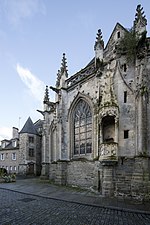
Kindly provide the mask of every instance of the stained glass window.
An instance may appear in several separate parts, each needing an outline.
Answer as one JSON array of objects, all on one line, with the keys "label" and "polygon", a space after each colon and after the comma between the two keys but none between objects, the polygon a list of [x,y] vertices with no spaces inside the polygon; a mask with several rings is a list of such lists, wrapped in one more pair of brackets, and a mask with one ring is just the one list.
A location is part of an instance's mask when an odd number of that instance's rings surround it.
[{"label": "stained glass window", "polygon": [[92,151],[92,115],[90,107],[85,101],[81,99],[78,103],[74,111],[74,155],[79,155],[89,153],[93,152]]}]

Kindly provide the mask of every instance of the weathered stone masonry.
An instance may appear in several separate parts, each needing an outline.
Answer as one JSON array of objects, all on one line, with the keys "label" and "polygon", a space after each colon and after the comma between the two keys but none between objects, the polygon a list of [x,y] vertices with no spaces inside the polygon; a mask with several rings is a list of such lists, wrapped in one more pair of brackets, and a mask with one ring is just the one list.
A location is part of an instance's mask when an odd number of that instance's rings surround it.
[{"label": "weathered stone masonry", "polygon": [[[48,87],[47,85],[44,98],[44,110],[40,112],[44,115],[44,120],[42,140],[42,173],[41,177],[46,177],[58,184],[71,185],[94,189],[98,191],[105,196],[118,196],[133,197],[147,200],[150,196],[150,123],[149,119],[150,111],[149,99],[150,73],[150,38],[146,36],[146,29],[147,21],[144,15],[143,8],[138,4],[136,11],[135,19],[133,25],[133,37],[138,39],[136,46],[135,51],[130,52],[126,45],[121,49],[122,40],[125,40],[126,35],[130,35],[130,31],[124,28],[121,24],[117,23],[105,48],[101,30],[98,30],[96,41],[94,46],[95,56],[84,69],[69,77],[67,69],[67,64],[65,54],[63,56],[61,67],[58,71],[56,85],[57,86],[49,88],[56,93],[55,103],[50,101]],[[128,59],[129,52],[133,57],[133,61]]]}]

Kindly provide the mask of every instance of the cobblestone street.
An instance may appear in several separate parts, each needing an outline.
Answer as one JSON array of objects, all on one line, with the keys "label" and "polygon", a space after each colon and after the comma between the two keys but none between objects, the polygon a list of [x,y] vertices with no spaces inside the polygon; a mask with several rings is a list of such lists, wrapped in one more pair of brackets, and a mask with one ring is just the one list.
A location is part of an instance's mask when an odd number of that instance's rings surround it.
[{"label": "cobblestone street", "polygon": [[150,225],[150,214],[138,213],[131,212],[114,209],[109,209],[104,207],[100,207],[81,204],[68,202],[60,200],[56,200],[44,197],[40,197],[32,195],[20,193],[14,191],[2,189],[0,191],[0,225],[47,225],[45,224],[52,225],[87,225]]}]

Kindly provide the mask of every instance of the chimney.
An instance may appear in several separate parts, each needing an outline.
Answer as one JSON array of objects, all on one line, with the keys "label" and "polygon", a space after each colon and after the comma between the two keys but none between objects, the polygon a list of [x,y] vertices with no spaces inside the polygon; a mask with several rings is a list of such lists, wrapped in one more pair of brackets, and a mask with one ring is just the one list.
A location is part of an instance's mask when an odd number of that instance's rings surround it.
[{"label": "chimney", "polygon": [[19,138],[18,129],[19,128],[13,127],[12,130],[12,138],[14,139]]}]

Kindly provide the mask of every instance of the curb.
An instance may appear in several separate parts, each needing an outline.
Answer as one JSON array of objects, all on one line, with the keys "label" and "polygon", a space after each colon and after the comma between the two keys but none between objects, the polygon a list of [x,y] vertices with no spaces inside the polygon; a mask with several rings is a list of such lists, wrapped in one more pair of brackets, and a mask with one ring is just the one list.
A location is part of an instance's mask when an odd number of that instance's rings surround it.
[{"label": "curb", "polygon": [[54,200],[67,202],[71,203],[84,205],[89,206],[97,207],[101,208],[114,210],[126,212],[139,214],[143,214],[150,215],[150,211],[136,210],[124,208],[122,206],[122,208],[114,206],[106,206],[93,203],[87,203],[80,201],[72,200],[62,199],[60,198],[47,196],[39,194],[35,194],[23,191],[14,190],[7,188],[0,187],[0,189],[5,190],[6,190],[22,194],[30,195],[31,197],[31,195],[37,197],[48,199],[50,199]]}]

